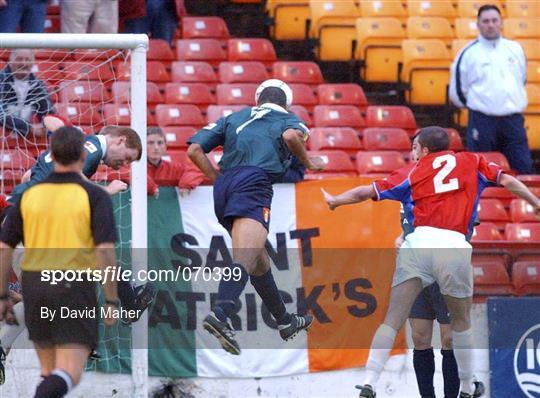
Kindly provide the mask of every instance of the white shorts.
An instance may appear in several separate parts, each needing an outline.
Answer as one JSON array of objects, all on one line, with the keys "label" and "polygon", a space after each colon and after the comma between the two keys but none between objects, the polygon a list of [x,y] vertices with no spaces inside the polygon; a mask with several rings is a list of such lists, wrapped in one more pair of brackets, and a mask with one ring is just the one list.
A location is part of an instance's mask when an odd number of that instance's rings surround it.
[{"label": "white shorts", "polygon": [[453,231],[429,227],[417,227],[413,233],[407,235],[405,241],[399,250],[392,286],[396,286],[412,278],[421,278],[424,287],[437,282],[443,295],[447,295],[458,298],[472,297],[473,293],[473,272],[471,263],[472,247],[466,240],[463,234]]}]

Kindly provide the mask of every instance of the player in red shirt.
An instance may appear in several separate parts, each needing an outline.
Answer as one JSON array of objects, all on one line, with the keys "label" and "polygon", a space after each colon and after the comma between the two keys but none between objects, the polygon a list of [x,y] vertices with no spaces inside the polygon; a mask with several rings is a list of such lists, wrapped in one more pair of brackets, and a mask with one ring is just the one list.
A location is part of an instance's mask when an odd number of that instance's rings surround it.
[{"label": "player in red shirt", "polygon": [[495,163],[488,163],[482,155],[471,153],[455,153],[448,150],[450,140],[445,130],[439,127],[425,127],[418,134],[413,149],[419,161],[393,172],[388,178],[376,181],[371,185],[360,186],[337,196],[332,196],[323,190],[324,197],[331,211],[342,205],[358,203],[369,199],[378,200],[388,199],[400,201],[404,204],[406,216],[415,228],[406,238],[399,251],[389,305],[384,321],[375,333],[366,367],[366,379],[363,386],[356,386],[361,389],[360,397],[375,398],[373,386],[377,381],[391,350],[398,330],[404,325],[414,301],[424,286],[437,282],[448,306],[450,314],[454,349],[461,382],[460,398],[469,398],[482,396],[484,388],[480,382],[473,382],[472,355],[472,334],[470,317],[473,289],[473,279],[471,261],[472,248],[464,236],[472,229],[481,192],[486,186],[494,184],[503,186],[532,205],[540,219],[540,199],[534,196],[523,183],[502,171]]}]

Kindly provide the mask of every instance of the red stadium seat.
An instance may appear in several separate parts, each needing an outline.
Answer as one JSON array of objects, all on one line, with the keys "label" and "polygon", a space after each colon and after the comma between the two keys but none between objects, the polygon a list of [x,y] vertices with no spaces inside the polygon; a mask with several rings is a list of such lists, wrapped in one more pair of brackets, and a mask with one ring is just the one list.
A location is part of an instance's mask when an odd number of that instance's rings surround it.
[{"label": "red stadium seat", "polygon": [[513,199],[510,205],[510,218],[513,223],[530,222],[537,222],[538,220],[535,215],[534,209],[529,203],[522,199]]},{"label": "red stadium seat", "polygon": [[529,242],[540,243],[540,223],[509,223],[511,224],[506,224],[505,231],[506,240],[511,241]]},{"label": "red stadium seat", "polygon": [[32,71],[35,76],[42,80],[47,81],[51,83],[56,84],[60,81],[65,80],[65,73],[61,69],[63,66],[63,64],[58,62],[40,61],[42,62],[36,62]]},{"label": "red stadium seat", "polygon": [[269,78],[266,68],[262,62],[223,62],[219,66],[219,75],[221,83],[259,83]]},{"label": "red stadium seat", "polygon": [[475,249],[472,254],[472,263],[497,263],[503,266],[504,268],[509,269],[513,261],[513,257],[510,252],[503,250],[496,249],[492,250],[491,249],[483,250]]},{"label": "red stadium seat", "polygon": [[406,164],[400,152],[394,151],[366,151],[364,152],[358,152],[356,156],[356,164],[357,170],[360,175],[373,174],[379,175],[388,174],[406,165]]},{"label": "red stadium seat", "polygon": [[34,158],[30,152],[24,149],[17,149],[13,150],[3,150],[0,159],[0,170],[15,169],[24,170],[28,169],[33,166],[35,162]]},{"label": "red stadium seat", "polygon": [[167,83],[165,89],[165,94],[166,102],[170,104],[193,104],[199,106],[201,109],[205,110],[209,104],[215,103],[215,99],[208,86],[201,83]]},{"label": "red stadium seat", "polygon": [[304,180],[308,181],[313,180],[333,179],[342,178],[350,178],[352,174],[348,173],[316,173],[312,173],[310,172],[306,174],[305,173]]},{"label": "red stadium seat", "polygon": [[387,150],[407,152],[411,151],[411,141],[406,131],[400,128],[368,128],[363,130],[363,143],[365,150],[374,151]]},{"label": "red stadium seat", "polygon": [[398,127],[406,130],[409,135],[413,135],[416,128],[416,121],[411,109],[405,106],[399,106],[386,105],[382,106],[368,106],[366,113],[366,121],[367,127]]},{"label": "red stadium seat", "polygon": [[473,232],[471,240],[472,242],[479,241],[499,241],[503,239],[497,227],[494,223],[488,222],[484,222],[479,225],[475,226]]},{"label": "red stadium seat", "polygon": [[510,166],[508,161],[505,156],[505,155],[499,152],[483,152],[480,154],[485,157],[488,162],[492,162],[495,163],[501,167],[505,170],[510,170]]},{"label": "red stadium seat", "polygon": [[457,152],[465,150],[462,142],[461,137],[458,131],[452,128],[445,128],[448,134],[450,142],[450,150]]},{"label": "red stadium seat", "polygon": [[516,294],[521,296],[526,295],[540,295],[540,262],[516,261],[512,267],[512,277]]},{"label": "red stadium seat", "polygon": [[491,222],[495,224],[500,230],[504,229],[506,223],[509,222],[509,217],[501,201],[497,199],[481,199],[478,206],[478,215],[481,222]]},{"label": "red stadium seat", "polygon": [[[103,108],[103,118],[105,124],[114,125],[131,126],[131,111],[128,104],[122,104],[116,103],[114,104],[106,104]],[[149,109],[147,112],[147,125],[151,125],[155,123],[154,118]]]},{"label": "red stadium seat", "polygon": [[500,187],[489,187],[484,189],[482,193],[481,198],[493,198],[497,199],[501,201],[505,207],[509,207],[511,202],[515,197],[511,192],[504,188]]},{"label": "red stadium seat", "polygon": [[513,286],[510,282],[509,276],[505,267],[498,263],[473,263],[474,287],[474,296],[511,295],[513,294]]},{"label": "red stadium seat", "polygon": [[213,67],[209,63],[203,62],[183,62],[179,61],[177,62],[173,62],[171,68],[172,81],[180,83],[203,83],[214,86],[219,82]]},{"label": "red stadium seat", "polygon": [[25,170],[17,169],[5,169],[2,171],[0,171],[0,180],[2,181],[4,190],[4,194],[11,194],[13,187],[21,183],[21,179],[25,172]]},{"label": "red stadium seat", "polygon": [[310,86],[303,84],[290,84],[290,87],[293,93],[293,102],[298,105],[301,105],[305,107],[309,110],[313,108],[318,103],[317,98]]},{"label": "red stadium seat", "polygon": [[196,128],[189,126],[179,126],[175,127],[171,126],[162,127],[165,135],[168,148],[173,149],[187,149],[188,146],[187,141],[189,139],[197,132]]},{"label": "red stadium seat", "polygon": [[224,20],[219,17],[204,17],[198,16],[196,17],[185,17],[181,19],[182,33],[182,37],[186,39],[199,38],[211,38],[227,40],[230,36],[228,28]]},{"label": "red stadium seat", "polygon": [[155,113],[156,121],[159,126],[181,126],[185,125],[199,127],[205,126],[206,122],[201,112],[197,106],[193,105],[177,105],[161,104],[156,106]]},{"label": "red stadium seat", "polygon": [[243,83],[237,83],[235,84],[219,84],[217,87],[217,103],[221,105],[253,105],[255,101],[255,93],[258,86],[257,84]]},{"label": "red stadium seat", "polygon": [[51,0],[48,5],[47,10],[47,15],[60,15],[60,0]]},{"label": "red stadium seat", "polygon": [[100,124],[101,120],[101,115],[96,107],[92,107],[90,104],[82,103],[74,103],[70,104],[62,103],[57,103],[55,107],[59,115],[73,124],[78,125],[95,125]]},{"label": "red stadium seat", "polygon": [[526,185],[530,187],[540,187],[540,175],[520,175],[516,177]]},{"label": "red stadium seat", "polygon": [[323,84],[319,85],[317,90],[318,94],[319,104],[324,105],[354,105],[359,107],[363,110],[368,107],[368,102],[364,92],[360,85],[351,83],[347,84]]},{"label": "red stadium seat", "polygon": [[169,62],[174,60],[174,54],[169,44],[165,40],[157,39],[149,39],[149,47],[147,55],[147,59],[150,61],[154,60],[159,61]]},{"label": "red stadium seat", "polygon": [[276,53],[272,44],[269,40],[260,38],[243,38],[241,39],[230,39],[228,42],[228,60],[233,62],[240,61],[258,61],[262,62],[267,66],[271,65],[277,58]]},{"label": "red stadium seat", "polygon": [[184,165],[189,161],[188,158],[187,154],[185,151],[173,150],[168,150],[166,154],[161,158],[164,160],[179,164]]},{"label": "red stadium seat", "polygon": [[64,76],[63,80],[70,80],[79,81],[94,80],[99,81],[108,86],[114,81],[114,75],[110,64],[102,64],[102,62],[97,61],[95,62],[80,62],[64,63]]},{"label": "red stadium seat", "polygon": [[324,83],[324,79],[318,65],[314,62],[302,61],[286,61],[282,62],[275,62],[272,69],[273,78],[279,79],[289,83],[300,83],[314,85],[318,85]]},{"label": "red stadium seat", "polygon": [[45,20],[44,23],[44,33],[60,33],[61,31],[61,21],[59,16],[55,15],[48,15]]},{"label": "red stadium seat", "polygon": [[316,127],[350,127],[358,129],[364,127],[365,123],[358,108],[351,105],[319,105],[314,107],[314,123]]},{"label": "red stadium seat", "polygon": [[108,50],[96,49],[87,49],[85,50],[79,49],[73,52],[73,56],[76,61],[83,61],[88,63],[92,63],[98,61],[103,61],[110,60],[116,57],[116,58],[120,59],[123,57],[118,57],[120,50],[112,49]]},{"label": "red stadium seat", "polygon": [[[126,103],[130,102],[130,90],[131,82],[123,82],[117,81],[112,84],[111,90],[114,102],[121,103]],[[158,87],[155,83],[151,82],[147,82],[147,104],[155,104],[164,102],[163,98],[160,92]]]},{"label": "red stadium seat", "polygon": [[[165,65],[159,61],[148,61],[146,66],[147,68],[147,80],[152,82],[161,83],[169,82],[170,78],[169,74],[166,69]],[[123,62],[116,65],[117,80],[131,80],[131,65],[128,63],[123,63]]]},{"label": "red stadium seat", "polygon": [[223,49],[219,41],[215,39],[193,39],[187,40],[181,39],[183,40],[177,40],[176,47],[177,60],[182,61],[200,61],[207,62],[215,66],[216,66],[227,58],[226,52]]},{"label": "red stadium seat", "polygon": [[247,106],[241,105],[210,105],[207,109],[206,116],[207,114],[207,123],[212,123],[223,117],[227,116],[237,111],[244,109]]},{"label": "red stadium seat", "polygon": [[307,125],[310,126],[312,125],[312,119],[309,113],[306,108],[300,105],[294,105],[290,106],[289,111],[294,114]]},{"label": "red stadium seat", "polygon": [[[102,103],[111,99],[110,96],[104,85],[100,82],[96,81],[62,81],[60,84],[60,98],[61,102],[72,104],[78,102]],[[122,83],[130,85],[128,82],[117,82],[114,84],[120,84]]]},{"label": "red stadium seat", "polygon": [[320,173],[346,173],[351,176],[356,175],[353,163],[352,162],[346,152],[337,150],[329,150],[325,151],[308,151],[310,157],[320,157],[325,165],[325,169]]},{"label": "red stadium seat", "polygon": [[331,150],[336,149],[345,151],[349,156],[357,154],[355,153],[363,148],[355,130],[347,127],[339,128],[334,128],[330,127],[328,128],[315,128],[311,129],[309,140],[307,142],[310,150]]}]

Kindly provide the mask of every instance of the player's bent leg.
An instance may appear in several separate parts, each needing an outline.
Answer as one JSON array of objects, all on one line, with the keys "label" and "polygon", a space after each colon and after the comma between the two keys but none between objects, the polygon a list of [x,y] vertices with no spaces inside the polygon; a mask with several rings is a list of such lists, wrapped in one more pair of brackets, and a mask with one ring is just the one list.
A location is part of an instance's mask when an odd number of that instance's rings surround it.
[{"label": "player's bent leg", "polygon": [[34,347],[35,345],[37,355],[40,363],[41,373],[41,377],[45,378],[51,373],[55,366],[55,350],[53,345],[45,342],[34,342]]},{"label": "player's bent leg", "polygon": [[432,340],[433,320],[429,319],[410,318],[409,322],[411,326],[412,337],[414,346],[413,355],[413,363],[419,391],[421,398],[435,398],[433,379],[435,370],[435,365],[433,349],[431,344]]},{"label": "player's bent leg", "polygon": [[458,368],[453,349],[452,330],[450,324],[444,324],[439,322],[440,324],[441,342],[442,370],[444,382],[444,393],[445,398],[456,398],[459,393],[460,381],[459,379]]}]

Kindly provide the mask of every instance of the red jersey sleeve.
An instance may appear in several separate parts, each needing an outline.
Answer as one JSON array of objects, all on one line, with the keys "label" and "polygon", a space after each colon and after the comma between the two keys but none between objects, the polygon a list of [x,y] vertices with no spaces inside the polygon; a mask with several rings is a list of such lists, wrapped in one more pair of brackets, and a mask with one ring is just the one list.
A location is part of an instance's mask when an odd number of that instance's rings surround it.
[{"label": "red jersey sleeve", "polygon": [[204,182],[206,178],[204,174],[192,163],[189,160],[185,165],[183,174],[178,184],[179,188],[193,189],[200,185]]},{"label": "red jersey sleeve", "polygon": [[475,154],[478,158],[478,171],[481,177],[485,179],[486,181],[500,186],[499,181],[501,175],[504,171],[500,166],[492,162],[488,162],[483,155],[479,154]]},{"label": "red jersey sleeve", "polygon": [[399,201],[402,202],[407,201],[411,195],[411,185],[409,179],[409,175],[414,166],[407,166],[393,172],[387,177],[383,179],[377,180],[373,183],[374,188],[376,192],[376,198],[373,200],[382,200],[386,199]]}]

